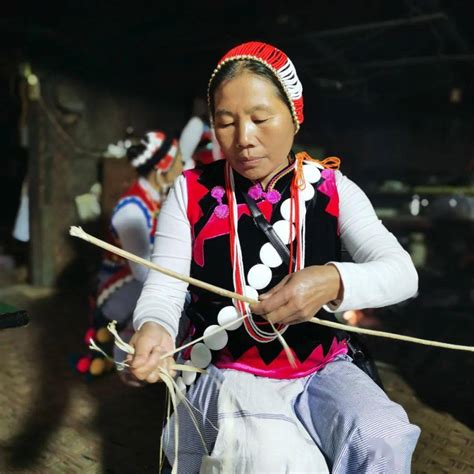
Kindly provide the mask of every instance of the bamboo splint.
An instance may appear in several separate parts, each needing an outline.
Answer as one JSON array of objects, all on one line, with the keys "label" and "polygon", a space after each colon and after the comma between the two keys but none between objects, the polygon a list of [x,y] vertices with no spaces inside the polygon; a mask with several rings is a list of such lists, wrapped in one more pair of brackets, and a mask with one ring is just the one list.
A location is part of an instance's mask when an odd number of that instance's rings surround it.
[{"label": "bamboo splint", "polygon": [[[80,227],[72,226],[70,229],[70,235],[82,239],[131,261],[144,265],[148,268],[162,273],[195,286],[225,297],[242,301],[251,304],[255,304],[259,302],[248,297],[219,287],[197,279],[181,274],[160,266],[95,237],[87,233]],[[406,336],[394,333],[361,328],[350,326],[343,324],[325,320],[314,317],[309,322],[336,329],[362,334],[392,339],[446,349],[474,352],[474,346],[460,345]],[[176,349],[173,353],[178,352],[186,346]],[[191,341],[188,346],[194,343],[198,341]],[[221,330],[226,329],[223,326]]]}]

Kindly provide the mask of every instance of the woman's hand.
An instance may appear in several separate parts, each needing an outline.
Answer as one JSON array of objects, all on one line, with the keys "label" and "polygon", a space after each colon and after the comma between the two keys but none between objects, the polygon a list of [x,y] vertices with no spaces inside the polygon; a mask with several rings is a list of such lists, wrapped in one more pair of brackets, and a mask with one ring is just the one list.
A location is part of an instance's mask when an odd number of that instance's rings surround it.
[{"label": "woman's hand", "polygon": [[252,313],[261,315],[273,323],[290,324],[296,324],[310,320],[320,309],[324,304],[337,299],[342,299],[342,282],[337,268],[331,264],[321,266],[311,266],[292,274],[288,275],[277,285],[265,294],[260,295],[259,303],[250,306]]},{"label": "woman's hand", "polygon": [[150,383],[154,383],[161,380],[160,372],[160,368],[167,369],[171,376],[174,376],[174,372],[171,368],[174,363],[173,357],[161,358],[164,354],[174,349],[174,342],[171,336],[161,325],[151,322],[147,322],[134,334],[129,343],[134,347],[135,352],[130,361],[130,372],[138,379]]}]

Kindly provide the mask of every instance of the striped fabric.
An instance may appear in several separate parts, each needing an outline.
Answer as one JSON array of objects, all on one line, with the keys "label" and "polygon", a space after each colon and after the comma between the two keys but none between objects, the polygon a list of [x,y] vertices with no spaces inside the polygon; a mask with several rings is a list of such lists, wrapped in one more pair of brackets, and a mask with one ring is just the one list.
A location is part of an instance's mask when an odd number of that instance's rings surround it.
[{"label": "striped fabric", "polygon": [[[353,364],[347,356],[342,356],[315,374],[297,380],[280,380],[257,377],[246,373],[230,370],[220,370],[211,365],[208,369],[209,375],[201,376],[188,393],[187,398],[195,408],[194,412],[206,444],[205,449],[185,406],[181,404],[178,410],[180,429],[178,473],[202,473],[317,473],[357,474],[366,473],[409,473],[412,455],[420,432],[418,427],[410,423],[402,407],[389,400],[385,393],[364,373]],[[165,451],[170,462],[174,463],[173,417],[165,435]]]}]

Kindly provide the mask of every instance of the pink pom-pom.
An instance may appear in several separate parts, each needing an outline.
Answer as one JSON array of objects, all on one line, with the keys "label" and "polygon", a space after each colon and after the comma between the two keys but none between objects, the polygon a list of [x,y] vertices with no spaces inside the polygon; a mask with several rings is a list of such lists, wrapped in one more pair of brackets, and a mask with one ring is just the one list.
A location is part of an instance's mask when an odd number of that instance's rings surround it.
[{"label": "pink pom-pom", "polygon": [[219,200],[225,195],[225,191],[223,187],[221,186],[216,186],[212,188],[211,192],[211,196],[216,199]]},{"label": "pink pom-pom", "polygon": [[248,193],[248,194],[253,200],[257,200],[260,199],[263,195],[263,191],[260,184],[257,183],[249,188]]},{"label": "pink pom-pom", "polygon": [[90,358],[86,357],[82,357],[84,358],[79,359],[76,365],[76,369],[81,373],[85,373],[88,371],[91,364],[91,362]]},{"label": "pink pom-pom", "polygon": [[90,340],[95,338],[96,332],[94,328],[89,328],[86,332],[84,339],[86,343],[86,344],[90,344]]},{"label": "pink pom-pom", "polygon": [[214,209],[215,216],[216,215],[218,218],[222,219],[227,218],[229,214],[229,209],[227,205],[223,204],[219,205]]},{"label": "pink pom-pom", "polygon": [[274,189],[266,193],[266,200],[272,204],[275,204],[281,200],[281,194],[276,190]]}]

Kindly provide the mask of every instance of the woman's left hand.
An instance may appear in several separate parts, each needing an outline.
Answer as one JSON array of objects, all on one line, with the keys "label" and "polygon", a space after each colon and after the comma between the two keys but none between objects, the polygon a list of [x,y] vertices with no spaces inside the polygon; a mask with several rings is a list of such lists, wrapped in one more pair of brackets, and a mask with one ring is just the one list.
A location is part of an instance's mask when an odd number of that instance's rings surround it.
[{"label": "woman's left hand", "polygon": [[320,309],[324,304],[337,299],[342,299],[342,282],[337,268],[332,264],[319,266],[311,266],[292,274],[288,275],[277,285],[269,291],[261,295],[259,303],[250,306],[252,313],[261,315],[273,323],[288,324],[296,324],[310,320]]}]

